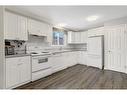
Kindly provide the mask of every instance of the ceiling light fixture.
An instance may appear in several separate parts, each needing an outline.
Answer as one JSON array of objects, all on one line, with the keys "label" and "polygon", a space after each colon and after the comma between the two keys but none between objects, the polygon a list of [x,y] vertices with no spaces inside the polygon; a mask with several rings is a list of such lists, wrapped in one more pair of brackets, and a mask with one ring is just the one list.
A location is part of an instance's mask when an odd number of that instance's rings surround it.
[{"label": "ceiling light fixture", "polygon": [[60,24],[54,26],[57,28],[62,28],[66,26],[68,24],[62,23],[58,23]]},{"label": "ceiling light fixture", "polygon": [[88,21],[94,21],[98,19],[100,17],[98,16],[91,16],[85,19]]}]

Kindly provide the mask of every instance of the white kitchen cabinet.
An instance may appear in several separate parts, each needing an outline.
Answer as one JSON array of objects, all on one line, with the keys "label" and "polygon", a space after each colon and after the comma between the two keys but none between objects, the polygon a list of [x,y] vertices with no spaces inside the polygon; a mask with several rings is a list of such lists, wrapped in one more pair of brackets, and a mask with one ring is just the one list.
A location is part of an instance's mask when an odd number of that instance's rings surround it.
[{"label": "white kitchen cabinet", "polygon": [[16,85],[20,86],[19,85],[29,81],[31,80],[31,69],[30,56],[26,56],[24,57],[20,57],[6,58],[5,63],[6,61],[6,88],[12,88],[18,86]]},{"label": "white kitchen cabinet", "polygon": [[38,31],[36,27],[38,26],[37,25],[34,20],[30,19],[28,19],[28,33],[34,35],[38,35],[39,29]]},{"label": "white kitchen cabinet", "polygon": [[80,64],[87,65],[87,52],[85,51],[77,51],[77,63]]},{"label": "white kitchen cabinet", "polygon": [[73,43],[74,43],[75,39],[75,35],[74,32],[70,31],[68,31],[68,44]]},{"label": "white kitchen cabinet", "polygon": [[77,52],[68,52],[68,57],[65,58],[69,60],[68,61],[66,65],[68,66],[66,67],[69,67],[77,64]]},{"label": "white kitchen cabinet", "polygon": [[80,32],[74,32],[74,43],[81,43],[81,37]]},{"label": "white kitchen cabinet", "polygon": [[62,53],[58,53],[60,54],[55,54],[52,56],[53,60],[53,68],[52,66],[53,72],[61,71],[60,70],[64,69],[64,64],[65,60],[62,58],[64,58]]},{"label": "white kitchen cabinet", "polygon": [[47,36],[47,32],[51,30],[48,28],[50,28],[48,24],[35,20],[31,19],[28,19],[28,28],[29,34],[34,35],[43,36]]},{"label": "white kitchen cabinet", "polygon": [[27,18],[22,16],[18,16],[18,29],[17,33],[18,31],[17,36],[19,40],[23,40],[27,41],[28,39],[27,25]]},{"label": "white kitchen cabinet", "polygon": [[4,39],[6,39],[13,40],[17,38],[18,22],[18,18],[17,15],[9,12],[5,12],[5,30]]},{"label": "white kitchen cabinet", "polygon": [[77,51],[77,62],[78,64],[82,64],[82,62],[81,59],[82,61],[81,55],[82,57],[82,52],[81,51]]},{"label": "white kitchen cabinet", "polygon": [[71,44],[80,43],[80,33],[71,31],[69,31],[68,34],[68,44]]},{"label": "white kitchen cabinet", "polygon": [[104,34],[104,27],[100,27],[98,28],[90,29],[87,31],[87,35],[88,37],[93,36],[105,35]]},{"label": "white kitchen cabinet", "polygon": [[8,12],[6,10],[5,15],[5,30],[4,39],[15,40],[28,40],[27,29],[27,18],[24,17],[10,12]]},{"label": "white kitchen cabinet", "polygon": [[20,70],[20,81],[21,83],[26,82],[31,80],[31,61],[30,56],[25,57],[19,58],[19,61],[17,62],[21,63]]},{"label": "white kitchen cabinet", "polygon": [[52,58],[52,64],[53,62],[52,67],[52,71],[55,72],[62,70],[66,68],[77,64],[77,52],[64,52],[66,53],[62,53],[56,54],[51,57],[50,56],[50,61]]},{"label": "white kitchen cabinet", "polygon": [[29,34],[36,35],[41,35],[41,26],[40,22],[36,21],[37,20],[28,19],[28,30]]},{"label": "white kitchen cabinet", "polygon": [[80,32],[80,36],[81,34],[80,38],[80,42],[83,43],[87,43],[87,31],[82,31],[84,32]]},{"label": "white kitchen cabinet", "polygon": [[47,29],[46,33],[47,37],[46,41],[50,43],[51,45],[52,43],[52,35],[53,29],[52,31],[53,27],[51,25],[47,25]]},{"label": "white kitchen cabinet", "polygon": [[18,67],[17,60],[14,59],[16,58],[10,58],[8,59],[7,57],[6,62],[6,88],[8,88],[16,85],[19,84],[20,78],[20,73],[19,68],[16,67]]},{"label": "white kitchen cabinet", "polygon": [[69,31],[68,34],[68,44],[82,44],[86,43],[87,39],[87,32],[77,32]]}]

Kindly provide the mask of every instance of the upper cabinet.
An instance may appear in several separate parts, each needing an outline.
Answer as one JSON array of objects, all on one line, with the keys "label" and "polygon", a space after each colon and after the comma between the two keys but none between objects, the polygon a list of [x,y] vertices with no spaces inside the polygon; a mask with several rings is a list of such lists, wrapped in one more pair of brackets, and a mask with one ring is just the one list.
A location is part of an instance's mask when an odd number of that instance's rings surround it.
[{"label": "upper cabinet", "polygon": [[52,43],[52,33],[53,29],[51,25],[47,25],[47,29],[46,33],[47,37],[46,36],[47,40],[46,38],[47,42]]},{"label": "upper cabinet", "polygon": [[24,41],[28,40],[27,27],[27,18],[13,13],[6,11],[5,14],[5,33],[4,31],[5,35],[4,33],[4,39],[13,40],[26,40]]},{"label": "upper cabinet", "polygon": [[86,43],[87,41],[87,31],[83,31],[81,32],[80,33],[81,36],[80,37],[80,42],[82,43]]},{"label": "upper cabinet", "polygon": [[17,34],[20,40],[24,40],[27,41],[28,39],[27,25],[27,18],[26,18],[22,16],[18,16],[18,34]]},{"label": "upper cabinet", "polygon": [[86,31],[82,32],[77,32],[69,31],[68,34],[68,44],[83,44],[87,42],[87,32]]},{"label": "upper cabinet", "polygon": [[29,34],[33,35],[42,36],[46,36],[46,33],[48,28],[46,24],[39,21],[34,20],[32,19],[28,19],[28,30]]},{"label": "upper cabinet", "polygon": [[30,19],[27,18],[20,15],[15,14],[11,12],[5,11],[5,26],[4,39],[13,40],[22,40],[27,41],[28,39],[28,31],[30,35],[44,36],[46,39],[46,41],[51,43],[52,41],[52,26],[46,23],[41,22],[36,20]]},{"label": "upper cabinet", "polygon": [[30,19],[28,19],[28,31],[30,35],[33,35],[42,36],[46,37],[46,41],[51,43],[52,41],[52,26],[46,23],[41,22],[36,20]]},{"label": "upper cabinet", "polygon": [[104,34],[104,27],[101,27],[97,28],[88,30],[88,37],[93,36],[105,35]]}]

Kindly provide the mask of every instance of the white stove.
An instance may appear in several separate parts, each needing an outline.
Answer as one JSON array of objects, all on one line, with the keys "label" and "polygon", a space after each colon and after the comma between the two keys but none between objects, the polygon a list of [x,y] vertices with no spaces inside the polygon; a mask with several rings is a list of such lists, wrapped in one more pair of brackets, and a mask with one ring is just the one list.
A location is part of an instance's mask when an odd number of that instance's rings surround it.
[{"label": "white stove", "polygon": [[27,48],[27,53],[30,54],[32,55],[30,56],[38,56],[51,55],[53,53],[44,49],[47,49],[42,47],[42,46],[33,45],[29,45],[25,48]]},{"label": "white stove", "polygon": [[43,51],[32,51],[30,52],[31,56],[42,56],[51,55],[52,53],[51,52]]},{"label": "white stove", "polygon": [[34,51],[36,50],[28,52],[31,54],[32,60],[32,81],[39,79],[43,77],[51,74],[52,73],[51,64],[50,66],[51,63],[49,61],[50,56],[52,56],[52,53],[47,51],[42,50],[44,51]]}]

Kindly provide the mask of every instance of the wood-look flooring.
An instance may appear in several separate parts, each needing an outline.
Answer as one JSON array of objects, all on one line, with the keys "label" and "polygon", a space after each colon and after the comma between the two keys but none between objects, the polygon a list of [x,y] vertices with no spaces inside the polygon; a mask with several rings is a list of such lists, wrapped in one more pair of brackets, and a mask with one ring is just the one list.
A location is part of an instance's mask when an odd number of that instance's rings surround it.
[{"label": "wood-look flooring", "polygon": [[30,83],[24,85],[17,88],[15,89],[127,89],[127,74],[122,73],[108,70],[105,70],[103,71],[97,68],[92,67],[83,65],[77,65],[70,67],[64,70],[58,72],[46,77]]}]

